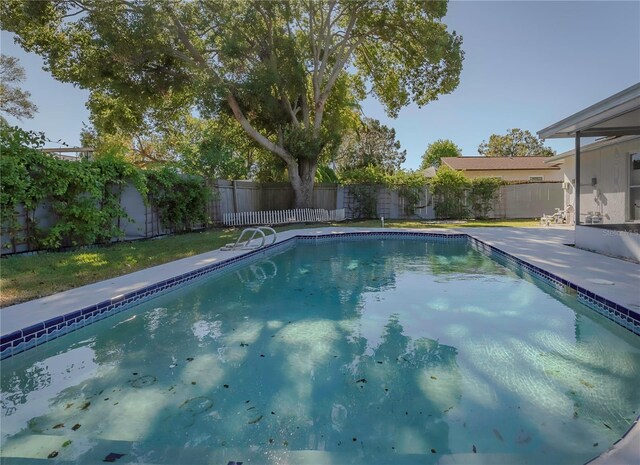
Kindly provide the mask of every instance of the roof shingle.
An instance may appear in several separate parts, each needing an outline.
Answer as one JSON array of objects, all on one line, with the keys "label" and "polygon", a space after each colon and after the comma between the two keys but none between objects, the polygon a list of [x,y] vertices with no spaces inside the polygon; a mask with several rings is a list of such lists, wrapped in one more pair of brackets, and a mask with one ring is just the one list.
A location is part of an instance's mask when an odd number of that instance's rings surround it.
[{"label": "roof shingle", "polygon": [[557,166],[552,166],[544,163],[549,157],[492,157],[476,156],[474,157],[442,157],[441,162],[456,170],[474,171],[481,170],[555,170],[561,169]]}]

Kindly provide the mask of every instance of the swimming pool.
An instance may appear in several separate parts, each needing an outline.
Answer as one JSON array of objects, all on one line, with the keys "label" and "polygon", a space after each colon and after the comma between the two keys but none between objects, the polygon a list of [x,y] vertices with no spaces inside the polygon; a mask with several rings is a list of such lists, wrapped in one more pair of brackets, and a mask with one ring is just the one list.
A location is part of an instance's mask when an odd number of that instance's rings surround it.
[{"label": "swimming pool", "polygon": [[125,454],[117,462],[192,463],[436,463],[443,455],[492,457],[492,463],[582,463],[605,449],[627,430],[640,403],[635,387],[640,380],[640,344],[637,337],[551,287],[522,277],[474,250],[464,238],[441,240],[402,240],[384,239],[304,243],[158,298],[2,362],[2,454],[6,457],[53,457],[80,463],[100,462],[111,454]]}]

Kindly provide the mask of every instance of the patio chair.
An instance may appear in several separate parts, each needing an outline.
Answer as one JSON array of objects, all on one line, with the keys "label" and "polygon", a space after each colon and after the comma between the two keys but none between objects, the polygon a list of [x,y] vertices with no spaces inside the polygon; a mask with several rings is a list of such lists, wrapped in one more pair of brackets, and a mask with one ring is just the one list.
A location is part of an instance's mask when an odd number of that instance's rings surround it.
[{"label": "patio chair", "polygon": [[571,222],[571,216],[573,213],[573,205],[568,205],[565,209],[555,208],[555,213],[549,215],[543,214],[540,220],[540,225],[548,226],[552,223],[557,224],[565,224]]}]

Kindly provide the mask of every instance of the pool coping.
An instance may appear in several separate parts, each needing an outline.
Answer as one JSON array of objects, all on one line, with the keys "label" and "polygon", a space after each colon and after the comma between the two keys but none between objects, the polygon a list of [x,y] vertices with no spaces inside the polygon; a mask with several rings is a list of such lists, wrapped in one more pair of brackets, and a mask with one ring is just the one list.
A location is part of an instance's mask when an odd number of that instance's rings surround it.
[{"label": "pool coping", "polygon": [[[211,275],[218,271],[232,267],[294,245],[298,240],[310,241],[366,237],[410,237],[455,240],[467,239],[474,248],[507,266],[543,280],[560,291],[576,294],[578,299],[594,310],[640,336],[640,293],[633,294],[640,266],[578,249],[570,251],[557,248],[571,242],[572,231],[530,229],[529,233],[535,232],[533,239],[513,234],[529,228],[510,228],[507,234],[497,234],[496,228],[461,228],[444,231],[440,229],[370,228],[318,228],[285,231],[279,234],[275,243],[258,250],[242,251],[214,251],[139,271],[127,275],[74,289],[32,301],[0,309],[0,321],[2,335],[0,341],[0,359],[5,359],[125,310],[132,306]],[[615,277],[625,276],[630,287],[622,295],[604,288],[608,292],[594,292],[588,289],[583,276],[573,280],[571,275],[584,268],[584,262],[602,261],[601,272],[610,271],[613,265]],[[629,453],[633,443],[624,438],[640,436],[640,426],[637,419],[625,434],[611,449],[587,463],[594,465],[612,464],[620,453]],[[583,261],[583,266],[560,267],[557,261],[525,253],[536,249],[535,242],[543,246],[553,244],[556,253],[566,254],[563,260]],[[624,268],[622,275],[617,268]],[[103,299],[110,292],[112,297]],[[628,303],[630,295],[632,304]]]}]

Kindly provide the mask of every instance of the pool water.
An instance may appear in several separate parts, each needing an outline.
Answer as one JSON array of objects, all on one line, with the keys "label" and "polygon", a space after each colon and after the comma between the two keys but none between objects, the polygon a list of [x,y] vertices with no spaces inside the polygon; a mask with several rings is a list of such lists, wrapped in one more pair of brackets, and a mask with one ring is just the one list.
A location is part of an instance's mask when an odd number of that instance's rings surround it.
[{"label": "pool water", "polygon": [[387,464],[396,463],[443,463],[447,457],[460,463],[581,464],[607,449],[631,426],[640,406],[640,338],[542,283],[520,276],[472,249],[464,240],[441,242],[389,239],[299,244],[287,250],[170,293],[2,362],[2,463],[25,463],[25,457],[72,463],[132,462],[155,463],[225,464],[229,462],[310,464],[337,463]]}]

